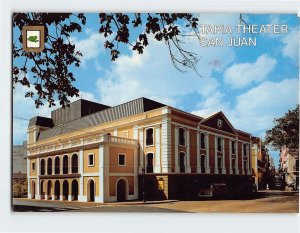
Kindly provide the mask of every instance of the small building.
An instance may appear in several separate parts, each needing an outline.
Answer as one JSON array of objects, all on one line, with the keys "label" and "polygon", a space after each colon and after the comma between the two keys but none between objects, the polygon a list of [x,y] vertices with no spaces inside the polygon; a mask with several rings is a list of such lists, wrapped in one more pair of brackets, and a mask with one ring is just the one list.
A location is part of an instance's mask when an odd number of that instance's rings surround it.
[{"label": "small building", "polygon": [[29,198],[37,199],[79,201],[88,202],[109,202],[141,199],[146,198],[147,200],[192,198],[196,196],[199,189],[205,185],[213,183],[226,183],[229,187],[238,189],[244,186],[251,179],[251,159],[250,155],[251,141],[251,135],[235,128],[221,111],[206,117],[200,117],[146,98],[140,98],[112,107],[80,99],[70,104],[70,107],[60,108],[51,112],[51,118],[36,116],[31,119],[28,126],[28,182]]},{"label": "small building", "polygon": [[13,196],[16,197],[23,197],[28,194],[27,193],[27,143],[25,140],[22,145],[13,145],[12,168],[13,188]]},{"label": "small building", "polygon": [[299,151],[297,150],[291,150],[287,147],[283,147],[281,150],[280,155],[280,167],[283,173],[286,186],[299,190]]}]

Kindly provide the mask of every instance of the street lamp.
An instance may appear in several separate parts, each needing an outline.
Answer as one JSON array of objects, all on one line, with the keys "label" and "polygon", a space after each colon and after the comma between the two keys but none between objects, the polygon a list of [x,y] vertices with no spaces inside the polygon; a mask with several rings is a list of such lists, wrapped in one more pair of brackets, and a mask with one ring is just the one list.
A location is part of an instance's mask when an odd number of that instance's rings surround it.
[{"label": "street lamp", "polygon": [[142,182],[142,198],[143,202],[146,202],[145,197],[145,168],[142,168],[143,177]]}]

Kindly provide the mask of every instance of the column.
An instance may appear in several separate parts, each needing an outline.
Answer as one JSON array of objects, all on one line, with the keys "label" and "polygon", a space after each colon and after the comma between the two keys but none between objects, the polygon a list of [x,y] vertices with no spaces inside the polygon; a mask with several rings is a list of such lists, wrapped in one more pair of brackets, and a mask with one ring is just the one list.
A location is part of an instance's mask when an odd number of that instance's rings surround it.
[{"label": "column", "polygon": [[114,128],[113,136],[117,137],[118,136],[118,132],[117,128]]},{"label": "column", "polygon": [[63,174],[63,157],[64,156],[60,157],[60,174]]},{"label": "column", "polygon": [[215,140],[214,138],[215,143],[214,147],[215,153],[215,174],[216,174],[220,173],[218,171],[218,162],[217,158],[218,160],[217,155],[217,149],[218,145],[217,144],[218,140],[216,136],[214,136]]},{"label": "column", "polygon": [[222,174],[226,174],[226,168],[225,163],[226,165],[225,160],[226,159],[225,152],[225,138],[222,138]]},{"label": "column", "polygon": [[68,180],[69,193],[68,194],[68,201],[72,201],[72,181],[69,182]]},{"label": "column", "polygon": [[242,142],[241,146],[242,144],[242,153],[241,157],[242,163],[242,174],[244,175],[245,174],[244,167],[244,145]]},{"label": "column", "polygon": [[233,173],[232,166],[232,140],[229,140],[229,174],[232,174]]},{"label": "column", "polygon": [[143,173],[144,165],[144,132],[143,127],[141,130],[140,128],[139,134],[140,150],[139,166],[139,173]]},{"label": "column", "polygon": [[251,148],[250,144],[247,144],[247,157],[248,161],[247,165],[248,169],[248,175],[251,175],[252,170],[251,167],[251,161],[252,157],[251,159],[251,153],[250,152]]},{"label": "column", "polygon": [[188,129],[186,130],[187,140],[186,154],[187,156],[187,169],[186,173],[191,173],[190,158],[190,130]]},{"label": "column", "polygon": [[162,142],[161,153],[161,160],[162,172],[165,173],[169,173],[172,171],[171,168],[171,126],[170,119],[166,116],[164,116],[162,122],[161,132],[162,138],[161,137]]},{"label": "column", "polygon": [[156,148],[155,157],[155,162],[154,173],[161,173],[161,157],[160,148],[160,144],[161,138],[160,140],[161,135],[161,131],[160,129],[161,125],[156,125],[155,132],[155,144]]},{"label": "column", "polygon": [[137,199],[138,197],[138,149],[136,146],[134,149],[134,198]]},{"label": "column", "polygon": [[51,174],[54,175],[55,173],[55,158],[53,155],[51,158],[51,165],[52,163],[51,170]]},{"label": "column", "polygon": [[31,199],[31,191],[30,182],[31,184],[30,177],[30,160],[27,156],[27,175],[28,189],[28,199]]},{"label": "column", "polygon": [[205,134],[206,148],[206,170],[205,172],[209,174],[210,172],[209,157],[210,157],[209,154],[210,147],[209,140],[209,134],[207,133]]},{"label": "column", "polygon": [[63,201],[63,180],[61,180],[60,183],[60,193],[59,200],[62,201]]},{"label": "column", "polygon": [[201,157],[200,152],[200,133],[198,130],[196,134],[197,136],[197,158],[196,156],[197,162],[197,173],[201,173],[201,160],[200,155]]},{"label": "column", "polygon": [[175,126],[175,146],[174,144],[175,148],[175,173],[179,173],[179,157],[178,159],[179,155],[178,152],[179,136],[179,130],[178,126]]},{"label": "column", "polygon": [[100,198],[99,202],[104,202],[104,171],[105,170],[104,165],[104,147],[103,145],[99,145],[99,200]]},{"label": "column", "polygon": [[235,169],[237,176],[239,174],[238,159],[239,159],[238,148],[238,140],[236,140],[235,143],[235,153],[236,157],[235,162]]},{"label": "column", "polygon": [[40,176],[39,178],[40,172],[40,158],[37,158],[36,162],[37,176],[37,180],[36,191],[37,189],[36,194],[36,199],[41,199],[40,196]]},{"label": "column", "polygon": [[[78,200],[81,201],[87,201],[85,197],[84,198],[83,178],[84,169],[83,154],[83,149],[80,149],[79,152],[79,174],[81,175],[79,179],[79,191]],[[70,166],[72,162],[72,158],[70,164]]]}]

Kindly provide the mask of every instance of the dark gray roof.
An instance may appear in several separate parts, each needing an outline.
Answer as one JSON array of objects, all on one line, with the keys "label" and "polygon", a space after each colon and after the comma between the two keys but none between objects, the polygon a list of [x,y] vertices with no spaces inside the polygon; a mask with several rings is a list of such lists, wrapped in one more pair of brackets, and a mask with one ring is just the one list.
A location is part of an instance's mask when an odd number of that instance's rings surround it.
[{"label": "dark gray roof", "polygon": [[165,106],[165,105],[155,101],[142,97],[143,98],[136,99],[129,102],[118,105],[114,107],[108,108],[81,118],[55,126],[53,128],[43,131],[41,131],[37,140],[43,140],[51,137],[70,132],[90,127],[127,117],[145,112]]},{"label": "dark gray roof", "polygon": [[51,118],[41,117],[42,116],[38,116],[31,118],[29,121],[29,127],[36,125],[41,126],[48,127],[52,127],[54,126],[53,121]]}]

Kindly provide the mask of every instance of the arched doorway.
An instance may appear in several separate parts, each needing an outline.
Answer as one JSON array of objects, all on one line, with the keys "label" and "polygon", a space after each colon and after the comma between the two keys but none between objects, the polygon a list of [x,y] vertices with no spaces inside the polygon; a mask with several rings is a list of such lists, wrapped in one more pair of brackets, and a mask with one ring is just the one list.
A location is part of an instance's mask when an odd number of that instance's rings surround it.
[{"label": "arched doorway", "polygon": [[77,180],[73,180],[72,183],[72,194],[73,200],[78,200],[78,184]]},{"label": "arched doorway", "polygon": [[63,200],[68,200],[69,190],[69,185],[67,180],[64,180],[63,185]]},{"label": "arched doorway", "polygon": [[55,195],[54,199],[57,200],[61,199],[60,198],[60,183],[57,179],[55,182],[55,191],[54,195]]},{"label": "arched doorway", "polygon": [[44,180],[42,180],[40,184],[40,195],[41,199],[44,199],[45,198],[44,185]]},{"label": "arched doorway", "polygon": [[48,200],[51,200],[52,198],[52,182],[53,181],[49,180],[47,186],[47,194]]},{"label": "arched doorway", "polygon": [[35,187],[35,181],[32,181],[31,184],[31,198],[34,199],[35,199],[35,190],[36,192]]},{"label": "arched doorway", "polygon": [[93,180],[89,180],[87,186],[88,184],[87,188],[88,194],[88,202],[94,202],[95,200],[95,182]]},{"label": "arched doorway", "polygon": [[231,163],[232,169],[232,174],[235,175],[236,174],[235,165],[236,161],[235,163],[235,158],[232,158],[232,165]]},{"label": "arched doorway", "polygon": [[117,201],[122,202],[122,201],[126,201],[127,199],[126,185],[126,181],[124,179],[120,179],[119,181],[118,179],[117,186]]}]

